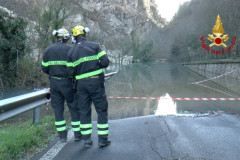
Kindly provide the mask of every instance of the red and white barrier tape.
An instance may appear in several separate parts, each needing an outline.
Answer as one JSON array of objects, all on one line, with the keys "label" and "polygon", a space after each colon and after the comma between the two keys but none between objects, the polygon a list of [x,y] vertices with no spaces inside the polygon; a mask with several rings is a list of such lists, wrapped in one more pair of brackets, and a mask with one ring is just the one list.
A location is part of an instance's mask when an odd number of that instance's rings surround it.
[{"label": "red and white barrier tape", "polygon": [[107,98],[112,99],[138,99],[153,100],[182,100],[197,101],[236,101],[240,100],[240,98],[168,98],[164,97],[166,98],[162,97],[164,98],[158,97],[121,97],[111,96],[107,96]]}]

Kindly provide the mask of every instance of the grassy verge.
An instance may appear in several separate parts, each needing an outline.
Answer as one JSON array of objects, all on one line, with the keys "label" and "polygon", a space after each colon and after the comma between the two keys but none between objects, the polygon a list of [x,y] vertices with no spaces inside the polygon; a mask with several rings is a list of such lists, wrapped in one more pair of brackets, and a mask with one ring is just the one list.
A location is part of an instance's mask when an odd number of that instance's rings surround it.
[{"label": "grassy verge", "polygon": [[53,140],[56,136],[56,133],[54,125],[54,117],[52,116],[47,116],[41,120],[39,125],[36,125],[36,126],[32,124],[32,120],[19,124],[14,124],[9,126],[5,126],[0,128],[0,160],[28,159],[30,159],[36,154],[41,152],[48,145],[49,141]]}]

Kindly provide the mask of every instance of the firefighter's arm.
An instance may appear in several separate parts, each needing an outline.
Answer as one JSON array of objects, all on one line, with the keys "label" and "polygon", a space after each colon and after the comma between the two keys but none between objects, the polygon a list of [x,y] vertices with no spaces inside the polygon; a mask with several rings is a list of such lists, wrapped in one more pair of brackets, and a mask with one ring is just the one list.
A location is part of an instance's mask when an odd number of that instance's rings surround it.
[{"label": "firefighter's arm", "polygon": [[73,54],[73,48],[71,48],[68,53],[67,58],[67,70],[66,68],[68,76],[75,77],[76,69],[76,67],[74,65],[72,56]]},{"label": "firefighter's arm", "polygon": [[105,51],[103,51],[99,46],[97,52],[98,53],[99,63],[99,64],[101,68],[105,68],[108,67],[110,62],[108,57]]},{"label": "firefighter's arm", "polygon": [[48,61],[47,54],[46,50],[45,50],[42,62],[42,71],[47,74],[49,74],[49,68]]}]

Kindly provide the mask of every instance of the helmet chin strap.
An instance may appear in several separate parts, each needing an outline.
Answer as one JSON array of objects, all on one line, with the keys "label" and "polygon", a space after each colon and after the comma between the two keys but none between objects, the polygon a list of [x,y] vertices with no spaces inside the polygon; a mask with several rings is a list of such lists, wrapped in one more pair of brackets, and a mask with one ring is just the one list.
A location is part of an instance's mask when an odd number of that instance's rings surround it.
[{"label": "helmet chin strap", "polygon": [[58,42],[64,43],[64,38],[62,37],[58,37],[57,39],[57,43]]},{"label": "helmet chin strap", "polygon": [[83,35],[79,35],[76,37],[73,38],[77,41],[78,41],[82,39],[87,39],[86,35],[85,34]]}]

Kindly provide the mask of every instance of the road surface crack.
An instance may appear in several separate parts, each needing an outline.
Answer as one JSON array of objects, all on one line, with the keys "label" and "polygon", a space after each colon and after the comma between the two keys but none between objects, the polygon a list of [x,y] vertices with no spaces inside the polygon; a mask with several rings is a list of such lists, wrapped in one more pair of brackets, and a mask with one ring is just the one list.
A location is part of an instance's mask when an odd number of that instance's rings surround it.
[{"label": "road surface crack", "polygon": [[[171,158],[174,159],[173,156],[174,150],[168,137],[166,137],[166,140],[168,144],[170,151]],[[163,118],[165,126],[167,127],[168,131],[166,135],[168,135],[168,134],[173,132],[170,127],[167,123],[167,121]]]},{"label": "road surface crack", "polygon": [[161,157],[161,160],[165,160],[167,158],[163,158],[162,156],[154,146],[157,146],[155,144],[157,140],[156,139],[155,137],[152,137],[151,149],[159,156],[160,159]]}]

